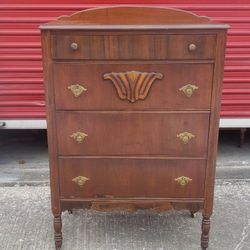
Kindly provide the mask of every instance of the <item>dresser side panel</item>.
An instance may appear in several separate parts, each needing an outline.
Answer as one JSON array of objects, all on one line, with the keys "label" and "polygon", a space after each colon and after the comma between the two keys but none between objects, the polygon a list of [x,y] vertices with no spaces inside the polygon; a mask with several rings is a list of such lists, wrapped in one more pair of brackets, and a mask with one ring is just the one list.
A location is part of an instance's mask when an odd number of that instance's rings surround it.
[{"label": "dresser side panel", "polygon": [[216,159],[218,144],[218,140],[219,124],[221,101],[222,87],[224,67],[225,48],[226,42],[226,31],[222,30],[217,32],[216,54],[216,58],[214,67],[213,84],[212,91],[211,110],[209,131],[208,140],[208,157],[206,173],[205,188],[204,216],[210,217],[212,213],[213,207],[214,189],[215,179],[216,163]]},{"label": "dresser side panel", "polygon": [[47,130],[48,147],[49,157],[50,177],[51,199],[52,211],[54,215],[58,215],[61,213],[60,202],[59,178],[58,169],[57,155],[56,130],[54,110],[55,110],[54,95],[53,78],[53,74],[52,69],[53,71],[51,56],[51,35],[49,31],[44,31],[44,29],[41,33],[42,44],[43,66],[43,71],[45,87],[46,108]]}]

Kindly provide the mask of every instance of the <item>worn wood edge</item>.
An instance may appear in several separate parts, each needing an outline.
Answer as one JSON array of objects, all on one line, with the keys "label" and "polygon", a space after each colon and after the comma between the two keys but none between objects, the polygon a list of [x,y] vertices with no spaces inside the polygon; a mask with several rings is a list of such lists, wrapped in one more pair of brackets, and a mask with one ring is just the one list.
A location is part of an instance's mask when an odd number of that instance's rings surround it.
[{"label": "worn wood edge", "polygon": [[[102,202],[92,202],[90,209],[93,210],[101,212],[123,211],[126,211],[131,213],[135,212],[139,210],[149,210],[157,213],[166,211],[171,210],[193,210],[194,206],[188,205],[190,204],[174,203],[170,202],[154,203],[117,203],[111,203],[113,204]],[[200,208],[195,208],[198,212],[201,208],[201,206],[198,207]]]},{"label": "worn wood edge", "polygon": [[189,210],[193,212],[197,212],[203,209],[203,199],[192,199],[186,200],[188,199],[183,200],[179,199],[174,200],[174,199],[137,199],[136,200],[130,199],[122,200],[116,199],[112,200],[90,199],[78,200],[62,199],[61,202],[62,210],[77,209],[88,209],[101,212],[109,212],[118,211],[135,212],[139,210],[147,210],[159,213],[170,210]]}]

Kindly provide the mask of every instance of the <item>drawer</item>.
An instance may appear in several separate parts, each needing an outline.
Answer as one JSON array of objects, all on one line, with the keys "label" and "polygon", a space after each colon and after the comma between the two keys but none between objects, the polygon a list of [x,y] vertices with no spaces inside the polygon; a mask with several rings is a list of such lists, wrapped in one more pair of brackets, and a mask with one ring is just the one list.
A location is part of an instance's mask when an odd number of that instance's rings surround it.
[{"label": "drawer", "polygon": [[213,64],[182,63],[152,64],[136,64],[132,63],[114,64],[94,64],[72,63],[57,63],[53,65],[54,71],[55,101],[57,109],[94,110],[191,110],[208,110],[210,106],[213,69]]},{"label": "drawer", "polygon": [[56,115],[57,129],[58,151],[60,155],[149,155],[190,156],[206,156],[207,152],[207,144],[209,117],[209,113],[197,113],[145,112],[76,112],[59,111]]},{"label": "drawer", "polygon": [[126,60],[130,59],[135,60],[148,60],[179,59],[213,59],[215,50],[214,49],[216,40],[216,36],[212,34],[173,34],[169,35],[165,34],[106,34],[86,35],[72,32],[67,34],[56,34],[52,36],[52,57],[55,59],[65,59],[102,60]]},{"label": "drawer", "polygon": [[189,160],[185,159],[179,160],[153,159],[128,159],[122,158],[118,159],[102,158],[95,159],[83,158],[59,158],[60,188],[61,198],[107,198],[132,197],[177,198],[200,198],[204,197],[205,168],[206,160]]}]

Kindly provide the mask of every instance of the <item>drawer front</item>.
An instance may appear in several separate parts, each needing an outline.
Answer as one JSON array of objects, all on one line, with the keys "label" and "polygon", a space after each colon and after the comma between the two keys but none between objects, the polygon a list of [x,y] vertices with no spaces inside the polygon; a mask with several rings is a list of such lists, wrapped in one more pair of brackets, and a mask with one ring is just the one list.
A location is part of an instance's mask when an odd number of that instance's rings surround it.
[{"label": "drawer front", "polygon": [[209,114],[205,113],[173,113],[159,112],[155,113],[151,112],[80,112],[73,112],[61,111],[56,113],[57,121],[57,129],[58,149],[59,155],[149,155],[190,156],[206,156],[209,118]]},{"label": "drawer front", "polygon": [[213,64],[178,63],[160,64],[144,64],[140,65],[136,64],[94,64],[72,63],[55,63],[54,68],[55,100],[57,109],[96,110],[186,110],[194,109],[197,110],[206,110],[210,108],[213,69]]},{"label": "drawer front", "polygon": [[76,159],[70,158],[63,158],[59,160],[60,186],[61,198],[108,198],[131,197],[138,197],[187,198],[202,198],[204,194],[205,167],[206,160],[189,160],[185,159],[181,160],[151,159],[127,159],[123,158],[117,159],[100,158],[98,159],[80,158]]},{"label": "drawer front", "polygon": [[170,35],[152,34],[139,34],[101,35],[103,34],[95,35],[76,35],[76,33],[70,33],[72,34],[58,35],[53,35],[52,40],[53,45],[52,56],[55,59],[78,59],[93,60],[97,59],[102,60],[125,60],[129,59],[138,60],[147,60],[180,59],[214,59],[214,51],[216,35],[192,34],[181,35],[177,34]]}]

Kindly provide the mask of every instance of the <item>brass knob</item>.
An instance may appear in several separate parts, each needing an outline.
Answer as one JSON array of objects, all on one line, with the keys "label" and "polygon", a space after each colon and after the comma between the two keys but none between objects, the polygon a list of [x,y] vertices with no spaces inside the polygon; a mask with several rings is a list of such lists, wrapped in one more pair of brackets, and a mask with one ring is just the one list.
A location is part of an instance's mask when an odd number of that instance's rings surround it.
[{"label": "brass knob", "polygon": [[78,48],[78,44],[74,42],[72,44],[71,42],[70,48],[73,50],[77,50]]},{"label": "brass knob", "polygon": [[180,185],[183,187],[187,185],[188,183],[192,181],[192,179],[188,177],[184,176],[181,176],[175,179],[175,181]]},{"label": "brass knob", "polygon": [[196,136],[191,133],[187,132],[183,132],[179,134],[178,133],[177,138],[179,138],[182,142],[183,144],[187,144],[191,139],[195,137]]},{"label": "brass knob", "polygon": [[198,86],[190,84],[188,84],[178,89],[181,91],[188,97],[191,97],[194,91],[199,89]]},{"label": "brass knob", "polygon": [[195,51],[197,47],[196,46],[196,45],[192,43],[190,44],[189,44],[188,48],[190,52]]},{"label": "brass knob", "polygon": [[83,186],[86,182],[87,181],[90,179],[84,176],[78,176],[72,179],[72,181],[76,183],[79,187],[83,187]]},{"label": "brass knob", "polygon": [[68,86],[68,88],[72,93],[75,97],[79,97],[82,93],[83,91],[87,91],[87,89],[81,85],[79,84],[75,84]]},{"label": "brass knob", "polygon": [[88,135],[82,132],[76,132],[74,133],[70,136],[70,137],[74,139],[77,143],[82,143],[84,141],[85,137],[89,136]]}]

